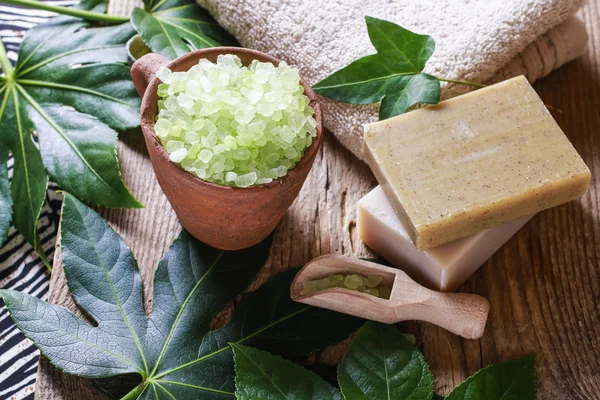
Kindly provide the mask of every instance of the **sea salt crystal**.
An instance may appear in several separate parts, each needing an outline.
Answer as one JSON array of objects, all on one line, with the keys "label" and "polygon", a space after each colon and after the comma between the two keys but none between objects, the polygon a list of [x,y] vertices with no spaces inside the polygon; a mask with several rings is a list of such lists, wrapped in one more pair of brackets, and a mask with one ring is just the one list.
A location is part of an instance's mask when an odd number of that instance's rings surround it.
[{"label": "sea salt crystal", "polygon": [[235,182],[238,187],[247,187],[253,185],[257,180],[257,174],[254,172],[247,173],[249,174],[238,176],[236,177]]},{"label": "sea salt crystal", "polygon": [[155,131],[158,136],[162,138],[168,136],[169,132],[171,129],[173,125],[169,120],[163,118],[159,118],[156,123],[155,126]]},{"label": "sea salt crystal", "polygon": [[191,144],[195,144],[199,142],[200,139],[198,133],[194,131],[189,131],[187,132],[186,132],[184,137],[186,141],[187,142]]},{"label": "sea salt crystal", "polygon": [[207,174],[205,169],[196,169],[195,173],[199,178],[203,179],[205,178]]},{"label": "sea salt crystal", "polygon": [[171,153],[181,149],[184,148],[184,143],[180,141],[176,140],[172,140],[168,142],[167,142],[165,147],[167,151],[167,152]]},{"label": "sea salt crystal", "polygon": [[210,151],[212,150],[204,149],[199,153],[198,158],[198,159],[206,163],[209,162],[213,155],[214,154]]},{"label": "sea salt crystal", "polygon": [[157,72],[157,76],[162,82],[167,84],[170,83],[172,74],[171,70],[170,70],[164,66],[161,66]]},{"label": "sea salt crystal", "polygon": [[237,174],[234,172],[227,172],[225,176],[225,180],[228,182],[234,182],[236,179],[237,178]]},{"label": "sea salt crystal", "polygon": [[174,151],[175,152],[170,153],[170,160],[174,162],[179,163],[183,160],[184,160],[187,154],[187,149],[183,148],[178,149]]}]

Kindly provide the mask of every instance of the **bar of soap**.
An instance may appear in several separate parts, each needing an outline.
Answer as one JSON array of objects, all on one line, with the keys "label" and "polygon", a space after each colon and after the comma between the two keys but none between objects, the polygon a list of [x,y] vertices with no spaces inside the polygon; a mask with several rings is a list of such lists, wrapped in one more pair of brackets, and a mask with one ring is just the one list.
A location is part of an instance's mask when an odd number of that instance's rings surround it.
[{"label": "bar of soap", "polygon": [[590,171],[552,117],[530,84],[522,76],[457,97],[434,106],[425,107],[402,115],[365,126],[365,157],[398,216],[419,250],[429,249],[539,211],[576,199],[586,192],[590,181]]},{"label": "bar of soap", "polygon": [[404,271],[416,281],[432,289],[444,291],[453,291],[469,277],[524,225],[534,216],[528,215],[467,237],[421,252],[417,250],[404,227],[396,215],[381,187],[378,186],[362,198],[358,203],[357,226],[360,237],[364,243],[377,253]]}]

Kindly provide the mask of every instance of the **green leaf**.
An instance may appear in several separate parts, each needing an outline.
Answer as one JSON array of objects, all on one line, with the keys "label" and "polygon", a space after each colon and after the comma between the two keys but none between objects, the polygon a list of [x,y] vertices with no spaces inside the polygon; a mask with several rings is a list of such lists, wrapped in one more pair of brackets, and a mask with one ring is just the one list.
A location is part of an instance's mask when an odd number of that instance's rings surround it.
[{"label": "green leaf", "polygon": [[536,400],[535,354],[532,353],[524,357],[499,364],[486,367],[480,370],[458,386],[444,399],[449,400]]},{"label": "green leaf", "polygon": [[379,110],[379,119],[382,120],[404,113],[410,107],[418,103],[435,103],[439,102],[440,94],[440,84],[438,79],[433,76],[423,73],[402,77],[398,82],[395,91],[394,96],[385,96],[382,101]]},{"label": "green leaf", "polygon": [[[125,339],[118,341],[121,355],[140,371],[147,371],[147,361],[140,345],[146,330],[146,317],[143,306],[142,279],[133,255],[123,239],[117,235],[99,215],[69,194],[65,192],[60,229],[64,268],[68,286],[75,300],[98,325],[101,330],[115,334]],[[60,367],[65,371],[69,369]]]},{"label": "green leaf", "polygon": [[387,399],[421,400],[433,399],[433,379],[428,366],[419,350],[394,326],[371,322],[367,322],[346,352],[338,370],[338,378],[342,392],[345,398],[354,400]]},{"label": "green leaf", "polygon": [[[166,366],[157,375],[172,393],[177,393],[183,397],[198,395],[198,390],[207,390],[211,388],[226,388],[229,392],[234,390],[234,373],[230,343],[249,345],[289,357],[301,356],[345,339],[349,334],[360,327],[362,320],[342,314],[297,303],[291,300],[289,293],[289,287],[298,270],[289,270],[274,277],[254,292],[248,295],[236,309],[231,318],[222,328],[208,332],[202,339],[196,358],[178,367]],[[167,382],[191,382],[196,381],[201,388],[175,387],[177,385]]]},{"label": "green leaf", "polygon": [[7,164],[8,160],[8,153],[6,149],[0,147],[0,245],[1,247],[6,240],[11,223],[12,215],[12,200],[10,192],[10,187]]},{"label": "green leaf", "polygon": [[217,24],[207,11],[202,8],[192,0],[147,0],[145,4],[145,9],[135,8],[132,14],[131,22],[142,37],[147,46],[154,52],[169,58],[174,59],[191,51],[203,48],[227,45],[237,45],[236,40]]},{"label": "green leaf", "polygon": [[314,86],[315,91],[320,95],[344,102],[355,104],[367,104],[382,102],[379,113],[379,119],[386,119],[403,113],[413,105],[421,103],[436,104],[440,99],[440,84],[438,79],[422,72],[435,47],[433,39],[429,36],[416,34],[391,22],[367,16],[366,21],[370,39],[378,54],[366,56],[337,71]]},{"label": "green leaf", "polygon": [[[28,31],[20,47],[16,66],[0,80],[0,92],[3,96],[0,111],[0,144],[7,147],[15,159],[14,175],[11,188],[14,207],[14,224],[30,243],[36,244],[35,226],[44,201],[48,177],[46,173],[64,189],[79,198],[102,206],[135,208],[143,206],[129,193],[122,180],[116,154],[117,130],[139,127],[139,98],[131,82],[124,43],[135,33],[130,23],[109,27],[91,27],[88,22],[73,17],[57,17]],[[79,7],[101,13],[105,11],[107,0],[83,1]],[[39,150],[31,138],[35,133],[39,140]],[[1,45],[0,58],[6,59]]]},{"label": "green leaf", "polygon": [[397,68],[405,71],[420,72],[424,69],[426,63],[431,56],[435,48],[435,42],[430,36],[416,34],[394,23],[384,20],[366,16],[365,18],[370,39],[378,54],[391,59],[396,63]]},{"label": "green leaf", "polygon": [[232,344],[235,362],[236,382],[236,398],[240,400],[254,400],[258,399],[265,400],[311,400],[315,399],[324,400],[341,400],[342,396],[338,390],[313,373],[296,364],[275,355],[249,347]]},{"label": "green leaf", "polygon": [[142,280],[134,257],[125,243],[100,216],[71,195],[65,193],[61,224],[61,241],[65,274],[70,291],[79,307],[96,325],[91,326],[65,309],[13,291],[0,290],[16,324],[53,364],[68,373],[94,378],[136,373],[142,377],[143,383],[128,395],[128,399],[188,398],[217,399],[234,396],[234,364],[229,342],[257,345],[265,343],[267,348],[289,355],[301,355],[326,346],[346,337],[361,324],[359,319],[292,302],[289,296],[289,287],[295,271],[280,274],[246,297],[227,323],[218,330],[210,331],[209,325],[212,319],[250,284],[269,256],[271,239],[245,250],[223,251],[205,245],[184,232],[175,240],[157,267],[154,278],[153,313],[148,317],[144,314]]},{"label": "green leaf", "polygon": [[5,95],[6,106],[0,107],[0,132],[3,136],[3,141],[8,141],[11,145],[4,147],[11,151],[14,159],[13,174],[11,186],[11,194],[13,206],[13,222],[16,228],[34,248],[38,248],[38,240],[36,232],[36,225],[43,206],[46,194],[48,180],[39,150],[34,143],[31,135],[32,127],[30,120],[22,112],[19,106],[20,96],[14,89],[8,88]]},{"label": "green leaf", "polygon": [[[393,326],[368,321],[348,348],[338,369],[338,381],[345,400],[374,400],[395,399],[410,400],[445,399],[433,393],[433,382],[430,370],[421,353]],[[310,399],[330,398],[338,395],[336,391],[317,376],[295,364],[264,352],[232,343],[235,359],[237,398],[241,400]],[[535,354],[520,359],[482,369],[452,391],[445,400],[535,400]]]},{"label": "green leaf", "polygon": [[92,327],[81,320],[63,307],[47,303],[35,297],[14,290],[0,289],[0,295],[19,329],[29,338],[33,340],[44,356],[51,360],[52,364],[61,369],[75,375],[89,377],[102,377],[128,373],[141,372],[138,365],[132,362],[129,358],[136,350],[131,340],[124,340],[114,341],[114,334],[110,332],[110,322],[102,327]]},{"label": "green leaf", "polygon": [[364,57],[357,60],[318,83],[313,88],[321,95],[337,100],[355,104],[369,104],[381,101],[385,97],[386,93],[393,91],[401,78],[413,76],[413,72],[393,72],[395,65],[394,61],[390,59],[381,57],[377,54]]}]

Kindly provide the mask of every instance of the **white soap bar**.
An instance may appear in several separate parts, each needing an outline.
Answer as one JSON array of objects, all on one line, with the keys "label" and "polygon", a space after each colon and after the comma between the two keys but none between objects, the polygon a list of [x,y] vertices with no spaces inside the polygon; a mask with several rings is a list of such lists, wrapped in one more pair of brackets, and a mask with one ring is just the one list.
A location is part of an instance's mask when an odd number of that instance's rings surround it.
[{"label": "white soap bar", "polygon": [[381,256],[404,271],[416,281],[435,290],[448,291],[453,291],[467,279],[509,239],[536,214],[531,214],[458,240],[423,251],[418,251],[387,199],[382,189],[379,185],[358,202],[357,224],[359,235],[365,244]]}]

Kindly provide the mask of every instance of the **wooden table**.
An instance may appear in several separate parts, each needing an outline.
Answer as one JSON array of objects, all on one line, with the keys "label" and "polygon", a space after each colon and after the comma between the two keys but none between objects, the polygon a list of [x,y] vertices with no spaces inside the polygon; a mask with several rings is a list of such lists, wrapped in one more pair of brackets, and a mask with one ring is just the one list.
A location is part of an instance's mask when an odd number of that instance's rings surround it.
[{"label": "wooden table", "polygon": [[[590,0],[581,13],[590,34],[589,53],[534,85],[544,102],[564,111],[553,115],[592,171],[590,191],[582,199],[540,213],[487,262],[459,291],[481,294],[490,300],[491,308],[487,330],[479,341],[464,340],[427,323],[404,323],[400,328],[416,335],[417,341],[432,369],[438,393],[444,394],[481,367],[521,356],[532,351],[537,352],[538,398],[552,400],[600,399],[600,58],[600,0]],[[270,262],[256,285],[275,272],[302,265],[320,254],[337,253],[362,257],[371,255],[357,237],[355,203],[377,183],[368,168],[343,148],[331,135],[327,135],[324,145],[300,195],[277,229]],[[150,282],[154,267],[180,228],[174,214],[156,182],[140,132],[122,135],[118,149],[125,181],[135,194],[147,207],[142,210],[102,210],[102,214],[130,245],[140,264],[146,287],[146,298],[151,298]],[[36,394],[37,399],[100,399],[108,397],[89,381],[65,375],[41,359]],[[56,259],[49,300],[76,309],[66,288],[60,259]],[[339,346],[325,352],[318,360],[333,363],[337,361],[343,349]]]}]

